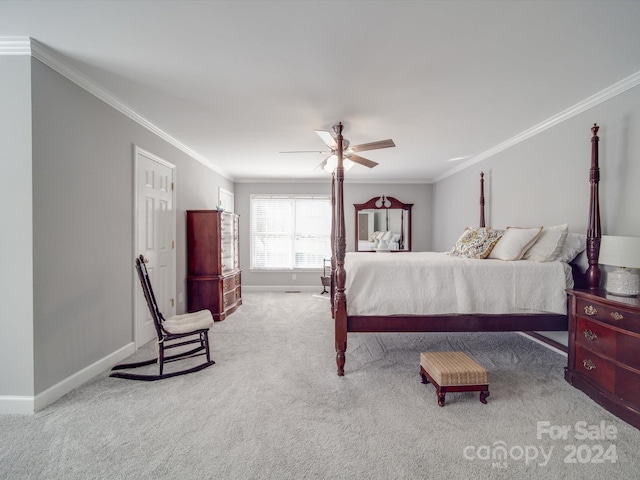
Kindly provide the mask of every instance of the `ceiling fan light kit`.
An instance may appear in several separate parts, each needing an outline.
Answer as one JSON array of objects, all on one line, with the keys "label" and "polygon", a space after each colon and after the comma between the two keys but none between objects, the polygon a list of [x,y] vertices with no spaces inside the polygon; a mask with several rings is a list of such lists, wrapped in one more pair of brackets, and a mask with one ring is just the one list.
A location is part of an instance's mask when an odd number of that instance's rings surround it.
[{"label": "ceiling fan light kit", "polygon": [[[322,162],[324,165],[321,167],[325,170],[330,173],[334,171],[337,167],[338,159],[337,155],[331,155],[329,158]],[[350,170],[355,164],[355,163],[347,158],[343,158],[343,166],[346,171]]]},{"label": "ceiling fan light kit", "polygon": [[[363,157],[355,154],[355,152],[367,151],[385,148],[395,147],[395,143],[390,139],[351,146],[347,139],[342,139],[343,166],[347,171],[356,163],[371,168],[375,167],[378,163]],[[316,133],[330,149],[330,152],[316,150],[312,151],[289,151],[280,153],[320,153],[329,156],[315,168],[322,168],[329,172],[334,171],[337,166],[337,150],[338,146],[335,138],[329,131],[321,130],[315,130]],[[342,130],[342,123],[340,122],[333,126],[333,130],[336,135]]]}]

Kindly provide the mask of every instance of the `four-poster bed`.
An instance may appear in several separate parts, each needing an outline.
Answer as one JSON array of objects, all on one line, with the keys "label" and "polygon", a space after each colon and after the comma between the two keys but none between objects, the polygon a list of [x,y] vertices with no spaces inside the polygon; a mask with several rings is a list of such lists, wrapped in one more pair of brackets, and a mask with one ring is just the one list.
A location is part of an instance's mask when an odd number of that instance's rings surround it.
[{"label": "four-poster bed", "polygon": [[[381,313],[369,311],[364,314],[353,310],[352,305],[348,309],[349,293],[345,263],[346,249],[344,198],[344,173],[342,153],[342,124],[336,128],[338,165],[332,177],[332,201],[333,211],[332,234],[332,268],[331,309],[335,324],[335,344],[338,375],[344,375],[345,355],[347,348],[347,337],[349,332],[433,332],[516,331],[528,332],[539,331],[566,331],[568,326],[565,285],[558,286],[553,294],[562,296],[562,309],[522,311],[512,307],[504,311],[486,313],[481,308],[479,313],[468,308],[447,310],[434,312],[429,306],[420,311],[403,312],[392,307]],[[598,187],[599,179],[597,126],[592,127],[592,159],[589,179],[591,184],[590,193],[589,222],[586,243],[586,252],[589,266],[583,277],[575,277],[579,272],[573,267],[575,285],[598,288],[600,281],[598,262],[600,238],[600,220]],[[495,266],[500,262],[510,268],[527,264],[535,268],[548,268],[539,262],[502,262],[498,260],[473,260]],[[484,179],[481,174],[480,217],[480,227],[484,227]],[[376,275],[370,272],[368,277],[350,278],[349,289],[353,288],[353,283],[361,281],[368,282]],[[367,253],[350,253],[351,256],[370,256],[371,260],[384,256]],[[404,253],[390,257],[409,259],[415,253]],[[404,300],[410,299],[413,291],[404,291]],[[360,257],[354,263],[366,264],[366,257]],[[424,290],[423,282],[417,283],[414,288]],[[528,273],[522,273],[519,278],[524,279]],[[561,262],[547,262],[557,264]]]}]

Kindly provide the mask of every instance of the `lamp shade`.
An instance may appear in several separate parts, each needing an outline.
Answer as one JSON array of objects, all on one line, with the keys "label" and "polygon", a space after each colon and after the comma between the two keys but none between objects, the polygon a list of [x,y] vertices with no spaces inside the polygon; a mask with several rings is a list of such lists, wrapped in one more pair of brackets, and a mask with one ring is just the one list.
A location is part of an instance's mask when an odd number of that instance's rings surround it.
[{"label": "lamp shade", "polygon": [[629,268],[640,268],[640,237],[624,236],[602,236],[601,241],[599,259],[599,264]]},{"label": "lamp shade", "polygon": [[606,284],[605,288],[608,293],[621,296],[637,296],[640,291],[640,277],[635,273],[630,272],[628,269],[633,268],[640,268],[640,237],[616,236],[603,236],[601,239],[599,263],[618,267],[618,269],[607,274]]}]

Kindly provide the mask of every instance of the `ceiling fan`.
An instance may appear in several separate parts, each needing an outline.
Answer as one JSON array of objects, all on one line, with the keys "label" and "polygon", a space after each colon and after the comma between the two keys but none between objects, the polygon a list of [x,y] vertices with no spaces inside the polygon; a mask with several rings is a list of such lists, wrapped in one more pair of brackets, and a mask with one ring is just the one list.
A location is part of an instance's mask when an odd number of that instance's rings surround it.
[{"label": "ceiling fan", "polygon": [[[347,139],[343,139],[342,146],[345,170],[348,170],[355,163],[371,168],[375,167],[378,163],[356,154],[356,152],[367,151],[391,147],[395,147],[395,143],[390,139],[367,143],[351,146]],[[318,153],[329,156],[319,164],[316,168],[323,168],[331,172],[337,165],[337,150],[338,146],[335,137],[329,131],[319,130],[314,130],[318,135],[329,148],[329,150],[299,151],[288,151],[279,153]],[[342,124],[341,122],[333,126],[334,135],[338,135],[338,131],[342,131]]]}]

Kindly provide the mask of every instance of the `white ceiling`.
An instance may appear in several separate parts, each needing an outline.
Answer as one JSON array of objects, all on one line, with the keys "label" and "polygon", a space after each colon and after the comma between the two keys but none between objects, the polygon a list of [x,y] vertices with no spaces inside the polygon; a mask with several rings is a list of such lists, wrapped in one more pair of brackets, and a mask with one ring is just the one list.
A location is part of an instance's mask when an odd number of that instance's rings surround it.
[{"label": "white ceiling", "polygon": [[[287,150],[322,150],[324,145],[314,130],[327,129],[340,120],[345,126],[345,136],[352,145],[391,138],[397,147],[361,153],[380,164],[372,169],[356,165],[347,176],[357,181],[432,181],[482,158],[489,152],[624,79],[640,72],[640,1],[548,1],[80,1],[0,1],[0,36],[30,36],[50,49],[58,57],[234,181],[271,180],[304,181],[327,178],[325,171],[314,169],[325,158],[318,154],[280,154]],[[467,157],[454,163],[447,159]]]}]

